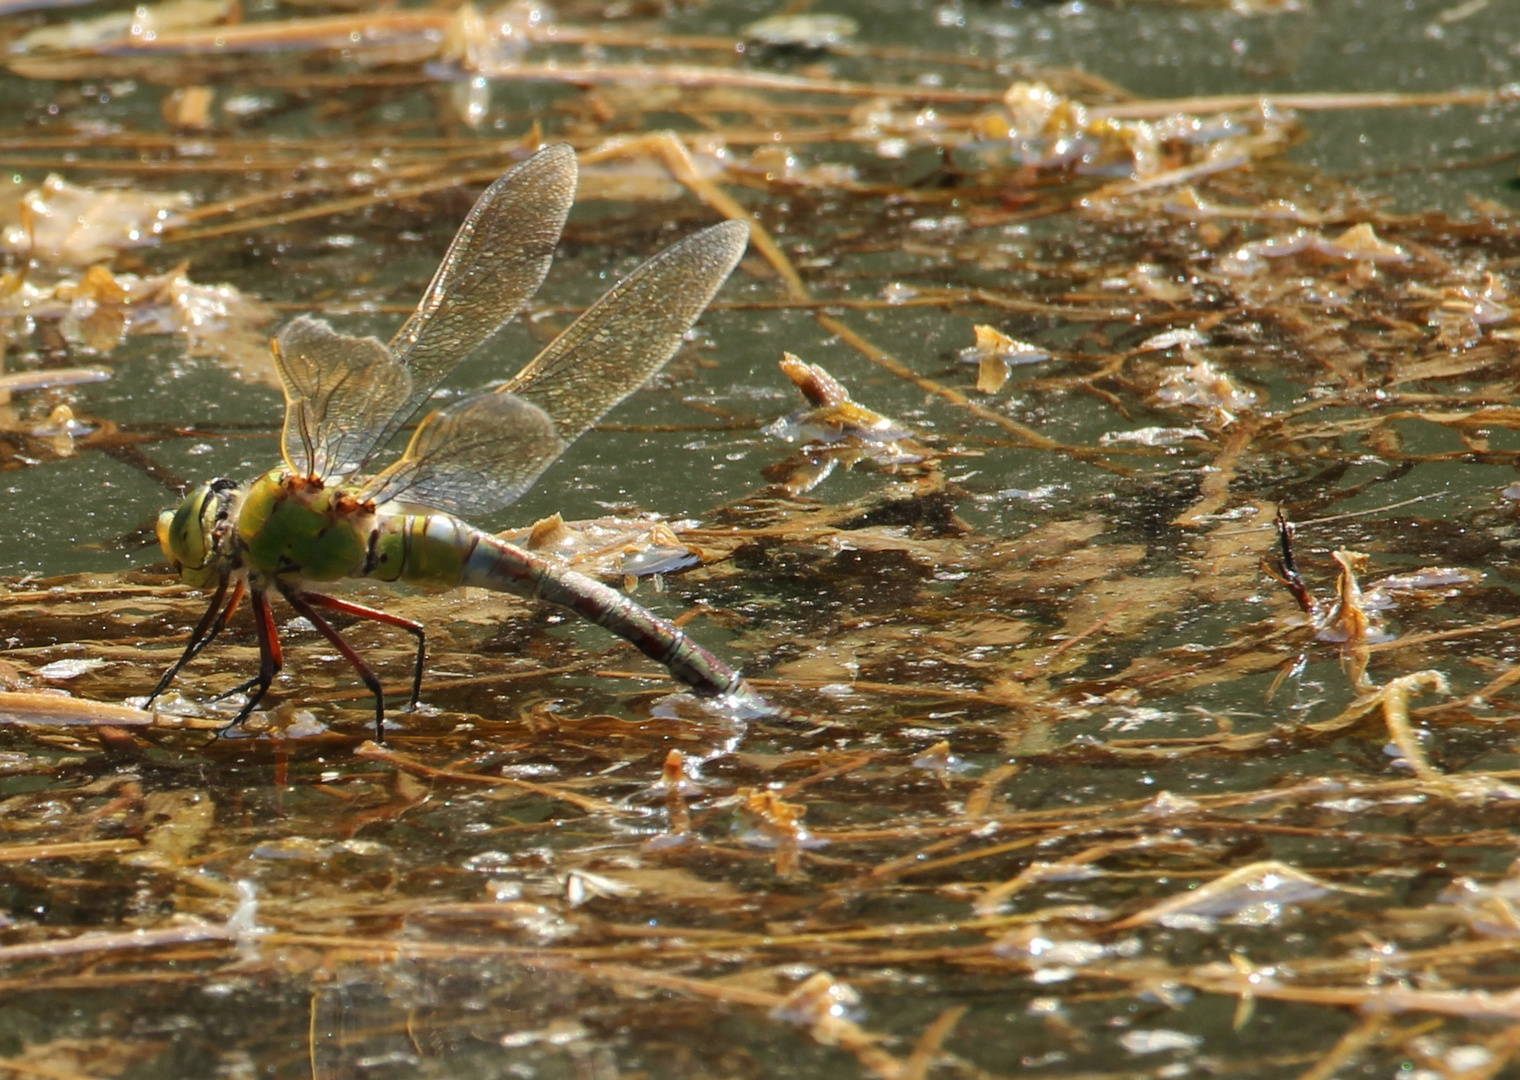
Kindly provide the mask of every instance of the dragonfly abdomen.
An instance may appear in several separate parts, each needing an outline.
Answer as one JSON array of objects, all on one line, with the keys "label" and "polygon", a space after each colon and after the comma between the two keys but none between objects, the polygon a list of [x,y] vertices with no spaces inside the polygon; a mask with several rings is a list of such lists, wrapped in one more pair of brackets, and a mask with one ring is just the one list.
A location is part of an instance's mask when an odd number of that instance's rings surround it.
[{"label": "dragonfly abdomen", "polygon": [[463,583],[465,565],[480,538],[488,535],[447,514],[396,514],[381,514],[370,544],[364,575],[386,581],[396,581],[452,587]]},{"label": "dragonfly abdomen", "polygon": [[735,694],[742,688],[742,676],[671,623],[652,613],[622,593],[580,573],[472,527],[448,514],[402,515],[381,520],[373,550],[371,576],[418,583],[473,586],[553,603],[592,621],[625,639],[703,697]]}]

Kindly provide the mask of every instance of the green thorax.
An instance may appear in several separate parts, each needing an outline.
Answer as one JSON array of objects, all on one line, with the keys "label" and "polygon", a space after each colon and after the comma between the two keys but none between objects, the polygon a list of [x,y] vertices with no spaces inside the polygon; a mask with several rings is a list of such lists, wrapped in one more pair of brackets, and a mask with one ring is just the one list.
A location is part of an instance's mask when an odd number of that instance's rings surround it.
[{"label": "green thorax", "polygon": [[282,468],[268,472],[252,482],[243,498],[236,523],[245,565],[266,576],[287,576],[312,581],[331,581],[364,574],[370,536],[375,526],[374,504],[359,502],[354,487],[343,485],[327,486],[318,481],[296,476]]}]

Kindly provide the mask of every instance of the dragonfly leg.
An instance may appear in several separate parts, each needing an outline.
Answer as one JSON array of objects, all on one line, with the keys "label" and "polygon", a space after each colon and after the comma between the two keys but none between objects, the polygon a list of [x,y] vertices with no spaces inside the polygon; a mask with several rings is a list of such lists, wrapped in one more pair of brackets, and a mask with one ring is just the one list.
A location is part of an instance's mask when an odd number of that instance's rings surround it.
[{"label": "dragonfly leg", "polygon": [[376,703],[376,741],[384,743],[384,691],[379,679],[363,659],[316,610],[311,601],[317,600],[317,596],[307,596],[288,586],[279,585],[282,594],[294,609],[311,623],[344,657],[354,668],[365,685],[374,695]]},{"label": "dragonfly leg", "polygon": [[361,618],[400,628],[413,635],[418,640],[412,692],[408,710],[415,710],[418,706],[426,656],[426,637],[424,624],[382,611],[317,593],[301,593],[302,599],[313,605]]},{"label": "dragonfly leg", "polygon": [[235,696],[249,692],[259,683],[259,676],[255,676],[227,690],[214,695],[210,700],[214,702],[219,702]]},{"label": "dragonfly leg", "polygon": [[182,669],[212,642],[225,627],[242,598],[245,585],[244,580],[239,580],[233,590],[233,596],[223,609],[222,603],[229,586],[229,575],[222,575],[209,606],[192,633],[184,651],[175,663],[166,671],[148,697],[144,707],[150,707],[157,697],[163,693]]},{"label": "dragonfly leg", "polygon": [[231,728],[240,724],[250,715],[272,684],[275,676],[283,666],[282,649],[267,593],[263,588],[255,587],[249,594],[255,617],[255,626],[260,652],[260,672],[249,686],[248,699],[233,719],[218,734],[218,738]]}]

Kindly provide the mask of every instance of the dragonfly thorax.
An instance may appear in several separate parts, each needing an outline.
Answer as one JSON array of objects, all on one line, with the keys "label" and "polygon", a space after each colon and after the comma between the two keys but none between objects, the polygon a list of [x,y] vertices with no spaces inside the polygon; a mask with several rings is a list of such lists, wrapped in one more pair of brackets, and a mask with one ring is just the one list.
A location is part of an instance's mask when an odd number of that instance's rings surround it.
[{"label": "dragonfly thorax", "polygon": [[364,573],[375,522],[375,505],[359,497],[356,488],[344,484],[331,485],[278,468],[263,475],[251,484],[242,498],[236,520],[238,544],[244,564],[251,570],[268,577],[283,577],[313,581],[334,581]]}]

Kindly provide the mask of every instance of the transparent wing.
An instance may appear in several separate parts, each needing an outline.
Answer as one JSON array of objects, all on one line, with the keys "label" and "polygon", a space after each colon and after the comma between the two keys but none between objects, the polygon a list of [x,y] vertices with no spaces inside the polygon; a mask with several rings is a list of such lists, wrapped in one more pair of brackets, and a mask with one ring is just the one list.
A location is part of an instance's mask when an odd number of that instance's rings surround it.
[{"label": "transparent wing", "polygon": [[466,516],[489,514],[519,499],[547,467],[562,454],[567,444],[557,435],[553,421],[540,408],[512,395],[490,392],[466,399],[431,414],[418,426],[402,457],[366,485],[362,497],[381,502],[393,500]]},{"label": "transparent wing", "polygon": [[741,257],[749,231],[742,222],[728,222],[703,231],[659,253],[608,292],[502,389],[454,404],[424,419],[402,457],[367,485],[364,495],[377,501],[396,500],[468,516],[492,514],[517,500],[575,439],[663,365]]},{"label": "transparent wing", "polygon": [[704,230],[660,252],[611,289],[497,392],[513,394],[540,407],[553,421],[560,438],[567,446],[643,383],[670,359],[684,336],[734,268],[748,243],[748,225],[738,221],[728,221]]},{"label": "transparent wing", "polygon": [[574,197],[577,177],[576,155],[569,145],[555,145],[543,149],[496,180],[481,196],[461,226],[416,309],[389,344],[392,351],[411,376],[412,388],[404,403],[380,427],[363,457],[371,456],[411,419],[448,373],[502,328],[536,291],[546,274]]},{"label": "transparent wing", "polygon": [[323,479],[355,472],[387,422],[412,394],[412,379],[384,344],[374,337],[358,338],[338,332],[323,320],[303,315],[282,326],[274,340],[274,356],[286,399],[283,452],[292,471]]}]

